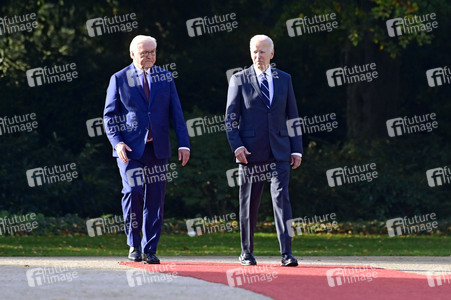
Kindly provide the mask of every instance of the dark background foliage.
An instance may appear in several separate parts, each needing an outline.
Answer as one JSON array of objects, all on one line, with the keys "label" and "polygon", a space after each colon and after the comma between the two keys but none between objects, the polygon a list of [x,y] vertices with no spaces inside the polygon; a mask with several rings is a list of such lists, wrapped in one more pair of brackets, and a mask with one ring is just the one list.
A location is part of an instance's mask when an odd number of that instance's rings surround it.
[{"label": "dark background foliage", "polygon": [[[265,0],[245,1],[175,1],[88,1],[10,0],[1,2],[0,16],[10,16],[37,13],[38,28],[32,31],[0,36],[0,116],[12,116],[35,112],[40,126],[33,132],[0,136],[2,155],[0,166],[0,210],[16,213],[35,212],[50,216],[61,216],[68,213],[86,217],[95,217],[107,213],[120,214],[120,179],[115,161],[111,156],[111,146],[105,136],[88,137],[85,121],[102,116],[106,90],[110,76],[131,62],[128,51],[130,41],[136,34],[150,34],[158,40],[157,65],[175,63],[178,74],[176,82],[186,119],[224,114],[227,90],[226,71],[232,68],[250,66],[249,40],[253,35],[263,33],[272,37],[275,43],[275,62],[278,68],[291,74],[301,116],[320,115],[333,112],[337,114],[339,127],[331,133],[305,135],[303,139],[305,151],[302,167],[291,173],[290,193],[295,217],[335,212],[340,220],[366,220],[436,212],[439,218],[447,218],[451,216],[450,185],[431,188],[426,183],[426,170],[450,164],[449,132],[451,116],[450,85],[431,88],[426,83],[425,70],[450,64],[450,4],[445,1],[269,1]],[[185,168],[177,167],[180,177],[168,184],[165,211],[167,217],[187,218],[236,212],[238,207],[238,188],[228,187],[225,171],[235,167],[225,132],[192,137],[192,158]],[[385,20],[399,16],[430,13],[437,12],[439,28],[426,35],[411,35],[393,39],[388,37],[385,30]],[[331,88],[327,85],[325,70],[340,66],[376,62],[381,77],[374,82]],[[437,113],[439,128],[431,133],[405,135],[394,138],[388,137],[384,122],[391,118],[432,113]],[[330,188],[327,184],[325,171],[332,168],[373,162],[377,164],[378,178],[369,183],[359,183]],[[287,35],[285,20],[335,11],[340,27],[333,31],[293,37]],[[29,188],[25,174],[27,169],[62,164],[76,162],[79,178],[74,181]],[[75,62],[80,77],[72,81],[28,88],[25,71],[32,68],[64,64]],[[237,14],[238,28],[230,32],[223,32],[191,38],[187,35],[186,20],[203,16],[221,15],[233,12]],[[137,30],[93,37],[87,35],[86,21],[91,18],[126,14],[135,12],[140,26]],[[260,214],[262,219],[273,218],[268,186],[262,202]],[[174,154],[177,145],[173,136]]]}]

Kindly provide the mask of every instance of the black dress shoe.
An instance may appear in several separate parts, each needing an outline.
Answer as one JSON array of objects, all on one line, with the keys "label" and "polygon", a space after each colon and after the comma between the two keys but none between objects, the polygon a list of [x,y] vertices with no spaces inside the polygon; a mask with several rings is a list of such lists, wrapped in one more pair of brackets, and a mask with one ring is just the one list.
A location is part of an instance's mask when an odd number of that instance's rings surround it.
[{"label": "black dress shoe", "polygon": [[160,264],[160,261],[155,254],[147,254],[143,253],[143,263],[148,264]]},{"label": "black dress shoe", "polygon": [[141,248],[139,247],[130,247],[128,258],[130,260],[135,262],[139,262],[142,261],[141,250]]},{"label": "black dress shoe", "polygon": [[253,255],[254,254],[248,253],[246,254],[242,254],[239,256],[239,260],[242,266],[243,265],[257,265],[257,263]]},{"label": "black dress shoe", "polygon": [[291,266],[293,267],[298,266],[298,262],[296,258],[291,254],[285,254],[281,256],[283,257],[282,258],[281,262],[282,262],[281,266]]}]

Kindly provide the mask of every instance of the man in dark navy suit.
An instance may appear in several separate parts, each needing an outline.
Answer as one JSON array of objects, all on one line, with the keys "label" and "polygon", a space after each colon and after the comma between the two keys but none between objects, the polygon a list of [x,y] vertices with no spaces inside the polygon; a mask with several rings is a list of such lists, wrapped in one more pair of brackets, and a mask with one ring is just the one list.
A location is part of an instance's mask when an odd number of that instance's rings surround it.
[{"label": "man in dark navy suit", "polygon": [[292,217],[292,213],[288,190],[290,164],[294,170],[301,165],[303,149],[301,136],[290,136],[287,127],[287,121],[298,118],[297,106],[290,75],[286,73],[271,67],[270,62],[274,55],[274,46],[272,40],[266,35],[256,35],[250,41],[250,50],[253,63],[251,67],[233,75],[230,80],[228,92],[226,114],[226,124],[228,141],[239,165],[240,183],[239,200],[240,206],[241,254],[239,258],[242,265],[256,265],[256,261],[253,255],[253,239],[263,187],[266,180],[271,181],[271,194],[273,205],[276,229],[282,256],[282,266],[298,266],[298,261],[292,256],[291,239],[288,232],[287,223]]},{"label": "man in dark navy suit", "polygon": [[113,156],[117,158],[117,162],[122,180],[123,190],[122,205],[127,243],[130,247],[129,254],[129,259],[133,261],[139,261],[143,260],[148,263],[159,264],[160,262],[156,255],[157,247],[160,236],[163,216],[166,181],[165,176],[168,170],[168,159],[171,155],[171,149],[169,133],[170,121],[172,121],[178,142],[178,159],[182,161],[182,166],[186,165],[190,156],[190,147],[186,125],[176,87],[171,73],[155,65],[157,41],[152,37],[139,35],[132,40],[130,47],[130,55],[133,61],[129,66],[112,75],[107,91],[104,113],[104,123],[107,136],[113,147]]}]

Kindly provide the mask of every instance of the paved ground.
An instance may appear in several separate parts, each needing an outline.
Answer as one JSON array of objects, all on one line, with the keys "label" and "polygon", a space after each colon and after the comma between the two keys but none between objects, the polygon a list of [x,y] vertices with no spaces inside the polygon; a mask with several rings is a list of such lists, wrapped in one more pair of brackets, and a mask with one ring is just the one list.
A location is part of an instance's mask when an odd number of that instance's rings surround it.
[{"label": "paved ground", "polygon": [[[207,282],[192,278],[177,276],[171,277],[165,274],[164,280],[159,280],[145,285],[130,287],[126,272],[132,268],[118,264],[125,257],[40,257],[26,258],[2,257],[0,261],[0,299],[104,299],[108,298],[121,299],[128,299],[132,297],[143,297],[155,299],[268,299],[267,297],[242,289],[231,288],[225,285]],[[438,269],[451,270],[451,257],[404,257],[304,257],[299,264],[310,265],[369,265],[382,268],[424,274],[429,270]],[[182,262],[214,262],[237,263],[237,257],[210,257],[160,257],[161,261]],[[59,282],[48,283],[44,282],[41,286],[39,281],[43,271],[48,275],[52,273],[59,275]],[[256,257],[259,263],[279,263],[279,257]],[[34,283],[39,286],[31,287]]]}]

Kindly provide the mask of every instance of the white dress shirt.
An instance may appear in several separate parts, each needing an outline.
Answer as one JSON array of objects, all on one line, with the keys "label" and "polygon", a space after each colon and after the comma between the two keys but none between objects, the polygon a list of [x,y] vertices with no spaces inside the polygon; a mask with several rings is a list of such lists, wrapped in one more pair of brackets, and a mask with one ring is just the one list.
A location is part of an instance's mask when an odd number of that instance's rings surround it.
[{"label": "white dress shirt", "polygon": [[[137,67],[135,63],[133,63],[135,68],[136,74],[137,74],[139,79],[139,83],[137,83],[141,86],[143,83],[143,78],[144,70]],[[149,92],[151,89],[151,78],[149,70],[147,70],[147,82],[149,86]]]},{"label": "white dress shirt", "polygon": [[[269,99],[271,105],[273,99],[274,93],[273,78],[271,68],[271,66],[269,66],[265,72],[267,81],[268,81],[269,95]],[[254,65],[253,64],[254,70],[255,70],[259,86],[261,86],[262,82],[264,78],[263,72]]]}]

